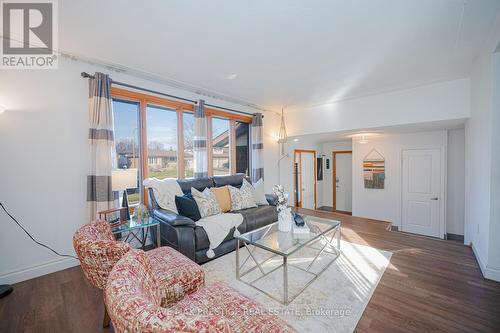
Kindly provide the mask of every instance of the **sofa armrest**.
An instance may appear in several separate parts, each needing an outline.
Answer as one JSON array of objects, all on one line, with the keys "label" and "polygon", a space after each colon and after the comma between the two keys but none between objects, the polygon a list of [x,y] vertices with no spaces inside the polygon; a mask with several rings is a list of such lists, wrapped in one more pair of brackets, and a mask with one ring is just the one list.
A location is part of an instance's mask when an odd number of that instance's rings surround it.
[{"label": "sofa armrest", "polygon": [[276,206],[277,204],[277,195],[273,194],[265,194],[267,202],[270,204],[268,205]]},{"label": "sofa armrest", "polygon": [[196,226],[195,222],[191,219],[189,218],[167,210],[159,208],[157,208],[152,210],[152,215],[156,218],[163,222],[167,223],[172,226],[176,227],[177,226],[187,226],[195,228]]}]

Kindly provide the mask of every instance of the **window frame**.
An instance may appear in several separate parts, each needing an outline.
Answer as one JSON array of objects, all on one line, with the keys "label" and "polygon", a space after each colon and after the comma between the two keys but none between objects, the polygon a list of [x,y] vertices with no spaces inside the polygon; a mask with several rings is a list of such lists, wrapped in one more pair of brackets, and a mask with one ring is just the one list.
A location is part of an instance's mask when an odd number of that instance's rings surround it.
[{"label": "window frame", "polygon": [[[132,90],[115,87],[111,86],[111,98],[124,101],[139,103],[139,148],[140,168],[139,173],[143,179],[148,177],[147,125],[147,105],[156,106],[176,111],[177,117],[177,168],[178,178],[184,178],[185,172],[184,157],[184,130],[183,113],[194,113],[195,109],[193,104],[186,102],[177,101],[165,98],[147,94]],[[229,120],[230,137],[230,174],[236,174],[236,121],[248,123],[252,123],[252,117],[228,112],[213,108],[205,107],[205,113],[207,120],[207,146],[208,172],[209,176],[213,176],[212,125],[212,117],[223,118]],[[147,205],[148,195],[146,189],[143,188],[142,201]],[[250,149],[250,138],[249,140],[249,151]],[[251,159],[249,159],[249,164],[251,163]],[[142,187],[142,180],[140,184]]]},{"label": "window frame", "polygon": [[228,129],[229,135],[228,139],[229,151],[229,171],[228,175],[232,175],[236,173],[233,170],[233,165],[235,166],[235,163],[233,163],[233,156],[235,159],[235,155],[233,152],[233,147],[235,142],[233,139],[233,133],[234,127],[231,125],[234,120],[219,116],[210,116],[210,124],[206,125],[211,127],[210,137],[207,134],[207,142],[210,142],[210,149],[211,158],[208,162],[211,166],[211,171],[209,170],[209,176],[214,176],[213,161],[214,163],[213,156],[213,127],[212,129],[214,119],[218,119],[228,121]]}]

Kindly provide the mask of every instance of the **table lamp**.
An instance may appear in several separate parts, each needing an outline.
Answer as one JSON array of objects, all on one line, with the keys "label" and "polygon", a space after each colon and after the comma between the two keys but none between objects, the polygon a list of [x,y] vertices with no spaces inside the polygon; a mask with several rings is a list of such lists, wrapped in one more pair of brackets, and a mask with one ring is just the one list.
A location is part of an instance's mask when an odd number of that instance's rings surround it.
[{"label": "table lamp", "polygon": [[137,183],[138,179],[137,174],[137,169],[114,169],[111,176],[112,186],[112,191],[123,191],[123,194],[121,202],[121,207],[126,207],[126,216],[120,217],[123,219],[130,220],[129,206],[128,204],[127,189],[134,188],[138,188]]}]

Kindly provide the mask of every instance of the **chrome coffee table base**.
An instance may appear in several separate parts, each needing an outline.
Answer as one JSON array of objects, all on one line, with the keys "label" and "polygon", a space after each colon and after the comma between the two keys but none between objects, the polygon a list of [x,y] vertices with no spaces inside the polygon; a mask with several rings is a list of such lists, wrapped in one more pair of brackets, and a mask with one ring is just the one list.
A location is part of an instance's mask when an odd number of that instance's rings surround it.
[{"label": "chrome coffee table base", "polygon": [[[289,304],[296,298],[328,268],[341,254],[340,246],[341,230],[340,224],[328,232],[321,234],[315,239],[301,247],[305,247],[317,251],[316,255],[305,269],[289,262],[292,255],[285,255],[267,248],[250,244],[243,240],[238,239],[236,251],[236,275],[237,279],[246,284],[265,294],[269,297],[285,305]],[[281,297],[272,294],[258,287],[256,283],[283,267],[283,292]],[[312,276],[297,293],[291,294],[289,292],[288,274],[289,268],[295,268]],[[323,254],[331,256],[330,261],[318,272],[313,272],[311,269],[316,261]],[[265,263],[276,257],[282,257],[282,263],[266,272],[263,267]],[[260,248],[274,254],[272,256],[260,261],[256,258],[255,254],[256,248]],[[257,269],[260,271],[260,276],[250,281],[246,281],[241,278]],[[241,265],[240,263],[240,246],[241,242],[246,250],[248,255]],[[256,265],[242,272],[243,268],[250,258]],[[300,254],[297,250],[295,253],[300,259]],[[320,242],[320,246],[316,245]]]}]

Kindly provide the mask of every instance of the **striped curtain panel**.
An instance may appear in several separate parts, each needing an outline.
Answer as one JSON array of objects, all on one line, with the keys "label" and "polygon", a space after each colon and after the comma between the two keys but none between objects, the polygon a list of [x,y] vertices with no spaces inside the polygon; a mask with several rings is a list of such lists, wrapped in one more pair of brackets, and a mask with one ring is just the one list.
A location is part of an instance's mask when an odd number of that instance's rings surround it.
[{"label": "striped curtain panel", "polygon": [[111,172],[115,163],[115,156],[112,101],[110,94],[110,81],[109,76],[102,73],[95,73],[94,78],[89,78],[89,140],[91,152],[89,174],[87,177],[87,196],[88,220],[93,221],[97,219],[97,212],[104,210],[109,209],[114,207],[114,199],[111,184]]},{"label": "striped curtain panel", "polygon": [[205,115],[205,111],[204,100],[199,100],[198,104],[195,108],[194,121],[193,150],[194,170],[194,178],[208,177],[208,162],[207,139],[207,121]]},{"label": "striped curtain panel", "polygon": [[263,141],[263,117],[261,113],[256,113],[253,117],[252,125],[251,130],[252,149],[251,153],[252,168],[251,179],[254,184],[260,179],[264,180],[264,176]]}]

